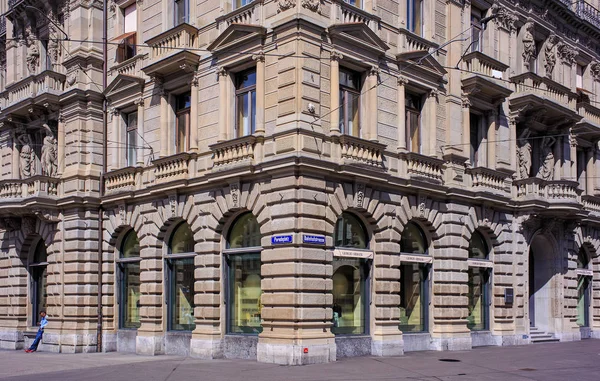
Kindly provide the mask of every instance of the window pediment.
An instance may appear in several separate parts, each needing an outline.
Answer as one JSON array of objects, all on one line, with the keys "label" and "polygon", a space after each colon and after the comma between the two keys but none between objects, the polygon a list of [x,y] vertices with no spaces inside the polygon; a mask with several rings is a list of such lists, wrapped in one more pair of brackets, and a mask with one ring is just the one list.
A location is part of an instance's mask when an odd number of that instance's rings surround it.
[{"label": "window pediment", "polygon": [[379,55],[383,55],[390,47],[378,37],[376,33],[371,30],[368,26],[363,23],[352,23],[350,24],[338,24],[334,25],[329,28],[329,33],[333,41],[337,40],[340,42],[350,44],[354,46],[358,45],[366,49]]},{"label": "window pediment", "polygon": [[266,28],[259,26],[240,24],[232,24],[223,31],[216,40],[209,45],[207,49],[214,54],[218,54],[224,51],[254,40],[257,40],[260,44],[266,32]]},{"label": "window pediment", "polygon": [[[397,55],[397,59],[401,62],[405,62],[409,64],[414,65],[409,69],[415,71],[419,70],[423,72],[423,74],[428,74],[439,80],[443,78],[443,76],[448,73],[444,68],[436,59],[429,55],[428,51],[422,50],[424,51],[418,51],[403,53]],[[420,64],[416,64],[419,62],[420,60]]]},{"label": "window pediment", "polygon": [[107,87],[105,91],[105,96],[109,99],[116,97],[118,95],[129,91],[134,92],[141,92],[143,88],[144,83],[144,79],[137,77],[131,76],[124,74],[119,74]]}]

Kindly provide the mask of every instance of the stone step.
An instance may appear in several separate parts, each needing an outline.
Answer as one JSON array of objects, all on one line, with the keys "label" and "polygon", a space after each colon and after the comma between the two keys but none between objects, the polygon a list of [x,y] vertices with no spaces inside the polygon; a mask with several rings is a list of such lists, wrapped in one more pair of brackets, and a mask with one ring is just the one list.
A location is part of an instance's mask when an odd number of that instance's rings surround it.
[{"label": "stone step", "polygon": [[533,343],[544,343],[555,342],[559,342],[559,339],[553,337],[547,338],[533,338],[532,336],[531,341]]}]

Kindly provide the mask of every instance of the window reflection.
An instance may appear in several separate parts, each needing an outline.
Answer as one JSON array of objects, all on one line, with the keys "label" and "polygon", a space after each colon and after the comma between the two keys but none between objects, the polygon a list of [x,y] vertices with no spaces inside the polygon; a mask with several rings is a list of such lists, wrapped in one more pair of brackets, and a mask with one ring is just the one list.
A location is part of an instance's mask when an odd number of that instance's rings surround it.
[{"label": "window reflection", "polygon": [[337,334],[360,334],[365,333],[365,280],[366,276],[365,271],[366,267],[364,261],[360,259],[342,258],[336,258],[333,262],[334,269],[333,280],[333,320],[332,333]]},{"label": "window reflection", "polygon": [[232,226],[228,241],[228,248],[232,249],[248,247],[257,247],[261,245],[261,236],[258,223],[255,217],[250,213],[246,213],[238,218],[234,225]]},{"label": "window reflection", "polygon": [[348,213],[343,213],[341,217],[337,221],[335,229],[334,240],[336,247],[349,247],[361,249],[367,249],[367,238],[366,233],[362,224],[356,217]]},{"label": "window reflection", "polygon": [[141,283],[140,274],[140,247],[138,238],[134,230],[130,230],[125,236],[121,244],[120,256],[117,264],[119,269],[120,283],[119,308],[120,310],[120,328],[138,328],[140,325],[140,317],[139,313],[140,305],[140,287]]},{"label": "window reflection", "polygon": [[489,271],[484,268],[478,268],[469,268],[468,275],[468,308],[467,327],[474,331],[487,329],[488,316],[487,297],[487,287],[489,279]]},{"label": "window reflection", "polygon": [[262,307],[261,300],[261,265],[260,254],[245,254],[241,255],[228,255],[229,281],[228,309],[229,321],[229,332],[234,333],[242,333],[257,334],[262,332],[261,317],[261,311]]},{"label": "window reflection", "polygon": [[400,322],[399,329],[403,332],[421,332],[426,330],[426,325],[425,318],[427,305],[425,285],[426,285],[427,268],[423,264],[411,263],[407,263],[401,265],[401,287]]},{"label": "window reflection", "polygon": [[194,247],[195,243],[193,238],[193,234],[188,223],[182,222],[176,229],[173,233],[171,239],[169,247],[169,254],[173,254],[190,253],[195,251]]},{"label": "window reflection", "polygon": [[427,248],[425,236],[421,229],[413,222],[410,222],[406,224],[401,236],[400,248],[402,253],[415,254],[426,254]]},{"label": "window reflection", "polygon": [[170,295],[169,296],[169,325],[171,330],[181,330],[190,331],[195,328],[194,311],[194,258],[186,258],[184,259],[176,259],[168,261]]}]

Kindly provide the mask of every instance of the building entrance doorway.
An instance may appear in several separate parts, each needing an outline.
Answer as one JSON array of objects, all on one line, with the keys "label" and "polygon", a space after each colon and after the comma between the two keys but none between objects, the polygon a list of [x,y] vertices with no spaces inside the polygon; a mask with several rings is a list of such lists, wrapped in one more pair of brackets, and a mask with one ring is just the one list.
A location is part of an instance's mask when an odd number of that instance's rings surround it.
[{"label": "building entrance doorway", "polygon": [[537,331],[549,333],[555,332],[555,322],[557,315],[556,311],[558,307],[556,303],[557,287],[557,274],[556,257],[551,243],[542,235],[538,235],[533,240],[530,246],[528,271],[529,281],[529,317],[530,327]]}]

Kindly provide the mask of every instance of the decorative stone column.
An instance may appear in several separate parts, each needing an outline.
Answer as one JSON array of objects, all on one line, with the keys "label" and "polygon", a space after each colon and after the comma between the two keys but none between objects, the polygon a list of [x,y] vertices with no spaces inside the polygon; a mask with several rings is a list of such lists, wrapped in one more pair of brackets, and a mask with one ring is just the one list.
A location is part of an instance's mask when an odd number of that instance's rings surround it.
[{"label": "decorative stone column", "polygon": [[[137,107],[137,132],[139,136],[144,137],[144,104],[145,104],[143,96],[134,101],[134,103]],[[136,148],[137,154],[136,156],[137,160],[137,165],[143,166],[144,162],[144,157],[145,151],[142,149]],[[136,144],[139,146],[143,143],[143,141]],[[138,139],[135,140],[138,141]]]},{"label": "decorative stone column", "polygon": [[378,122],[377,91],[378,87],[377,84],[379,73],[379,67],[371,67],[368,73],[368,77],[366,81],[366,90],[368,110],[367,115],[367,126],[365,139],[373,141],[378,141],[378,135],[377,120]]},{"label": "decorative stone column", "polygon": [[228,75],[227,71],[223,68],[219,68],[217,72],[219,85],[219,130],[218,141],[222,142],[227,140],[227,136],[228,112],[227,114],[228,106],[227,108],[228,102]]},{"label": "decorative stone column", "polygon": [[255,133],[258,135],[264,135],[265,131],[264,121],[265,109],[265,57],[264,52],[261,51],[257,54],[252,56],[252,58],[256,63],[256,108]]},{"label": "decorative stone column", "polygon": [[563,150],[564,142],[563,137],[558,136],[556,140],[554,148],[554,154],[556,161],[554,175],[553,180],[560,180],[563,176],[564,171],[563,166]]},{"label": "decorative stone column", "polygon": [[162,84],[162,79],[155,77],[154,80],[155,84],[155,88],[160,97],[160,157],[165,157],[169,155],[168,139],[168,94],[165,93],[163,82]]},{"label": "decorative stone column", "polygon": [[198,152],[198,124],[199,102],[199,79],[198,74],[199,73],[195,72],[192,79],[191,85],[191,89],[190,122],[190,132],[189,151],[194,152]]},{"label": "decorative stone column", "polygon": [[59,114],[58,120],[57,133],[57,158],[58,162],[57,169],[57,176],[60,177],[64,171],[65,165],[65,119],[63,114]]},{"label": "decorative stone column", "polygon": [[470,112],[471,102],[469,98],[468,94],[462,94],[462,138],[461,144],[463,155],[467,158],[467,163],[470,163]]},{"label": "decorative stone column", "polygon": [[330,134],[340,134],[339,125],[339,113],[340,111],[339,106],[340,102],[339,81],[339,61],[343,59],[343,55],[337,51],[333,50],[330,55],[331,59],[330,64],[330,110],[331,108],[330,117]]},{"label": "decorative stone column", "polygon": [[424,153],[431,156],[436,156],[436,148],[437,126],[437,103],[439,92],[436,90],[430,90],[428,94],[427,105],[427,112],[429,116],[429,124],[426,129],[428,138],[427,141],[423,141],[422,144],[426,144],[427,149]]},{"label": "decorative stone column", "polygon": [[119,151],[121,146],[120,143],[121,138],[120,133],[120,121],[121,117],[118,109],[112,108],[110,111],[112,131],[112,136],[113,142],[108,142],[108,148],[112,147],[114,149],[109,149],[108,151],[111,158],[111,162],[109,170],[115,170],[120,168],[119,160],[121,155]]},{"label": "decorative stone column", "polygon": [[595,166],[594,160],[595,152],[595,147],[592,147],[585,150],[586,170],[586,188],[585,195],[594,195],[594,180],[595,174],[594,170]]},{"label": "decorative stone column", "polygon": [[496,169],[496,155],[497,139],[496,132],[497,128],[498,112],[497,108],[493,108],[493,109],[489,111],[487,115],[488,117],[487,143],[487,167],[491,169]]},{"label": "decorative stone column", "polygon": [[571,129],[570,131],[569,139],[570,147],[570,157],[571,159],[570,172],[568,176],[572,179],[575,179],[577,176],[577,144],[575,136],[572,131]]},{"label": "decorative stone column", "polygon": [[517,151],[517,133],[516,118],[513,116],[508,116],[509,137],[510,141],[509,148],[511,169],[518,174],[519,168],[519,161]]},{"label": "decorative stone column", "polygon": [[406,151],[408,148],[406,144],[406,110],[405,99],[406,93],[405,86],[408,82],[407,78],[400,76],[397,81],[398,85],[397,92],[397,114],[398,120],[397,147],[398,151]]}]

